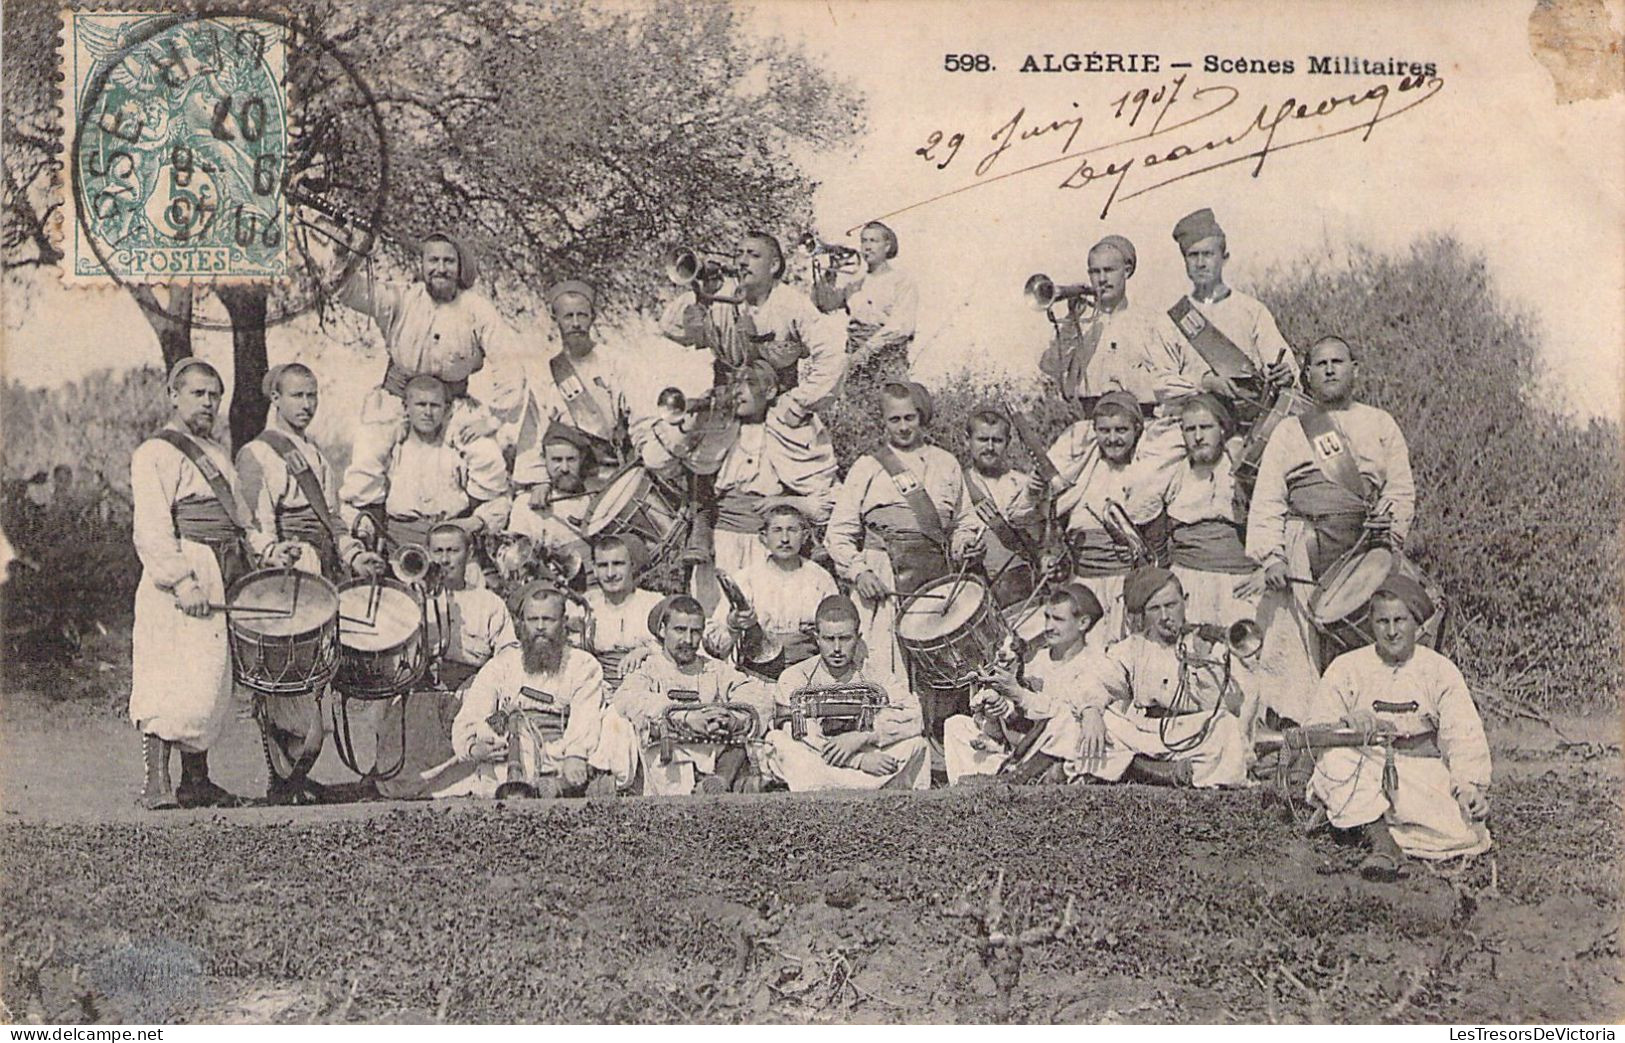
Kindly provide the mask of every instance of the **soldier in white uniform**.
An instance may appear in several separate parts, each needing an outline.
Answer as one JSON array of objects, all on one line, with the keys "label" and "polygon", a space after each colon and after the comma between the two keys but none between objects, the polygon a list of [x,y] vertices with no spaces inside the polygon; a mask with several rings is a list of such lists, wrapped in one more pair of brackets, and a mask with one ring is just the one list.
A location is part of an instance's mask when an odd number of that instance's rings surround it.
[{"label": "soldier in white uniform", "polygon": [[[230,454],[212,435],[224,385],[216,369],[191,356],[176,363],[167,380],[172,416],[160,432],[137,447],[131,461],[134,544],[143,569],[134,604],[130,718],[142,735],[145,776],[140,802],[146,809],[238,805],[241,800],[209,780],[207,756],[233,713],[235,696],[225,613],[210,606],[224,604],[227,587],[258,562],[287,566],[297,553],[297,546],[256,525],[240,491]],[[182,779],[177,788],[170,781],[171,750],[181,749]]]},{"label": "soldier in white uniform", "polygon": [[1416,581],[1395,573],[1373,595],[1369,612],[1375,643],[1341,655],[1331,664],[1316,690],[1308,716],[1310,723],[1358,728],[1386,738],[1386,746],[1330,748],[1320,752],[1308,794],[1338,829],[1360,829],[1371,850],[1360,871],[1370,879],[1391,880],[1399,874],[1404,856],[1435,860],[1482,853],[1492,845],[1486,824],[1492,761],[1480,717],[1460,670],[1446,657],[1416,642],[1420,624],[1433,615],[1434,605]]},{"label": "soldier in white uniform", "polygon": [[591,551],[595,583],[585,593],[586,606],[591,613],[592,651],[603,668],[606,684],[613,693],[618,689],[624,677],[636,669],[647,656],[659,650],[659,641],[647,630],[647,619],[664,598],[662,594],[635,586],[647,554],[636,536],[605,536],[595,542]]},{"label": "soldier in white uniform", "polygon": [[954,558],[977,560],[991,583],[997,605],[1002,609],[1023,601],[1033,592],[1041,552],[1036,527],[1039,512],[1032,476],[1010,467],[1006,458],[1013,424],[1003,412],[987,407],[976,410],[967,421],[971,460],[964,472],[964,490],[969,509],[954,534]]},{"label": "soldier in white uniform", "polygon": [[780,502],[767,509],[765,525],[760,536],[767,557],[729,575],[750,607],[735,609],[726,598],[719,601],[706,630],[706,651],[719,658],[730,656],[753,628],[759,627],[765,639],[783,650],[775,666],[779,668],[801,662],[815,654],[814,617],[818,604],[838,590],[833,576],[822,566],[803,557],[811,530],[805,517],[795,505]]}]

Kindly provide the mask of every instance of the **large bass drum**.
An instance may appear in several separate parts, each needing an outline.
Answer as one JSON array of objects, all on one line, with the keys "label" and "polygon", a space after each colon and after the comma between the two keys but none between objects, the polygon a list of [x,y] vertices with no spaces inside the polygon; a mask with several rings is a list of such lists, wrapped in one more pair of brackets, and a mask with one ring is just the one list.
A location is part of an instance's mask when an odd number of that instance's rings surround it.
[{"label": "large bass drum", "polygon": [[228,638],[235,680],[246,687],[268,695],[297,695],[321,691],[332,677],[338,660],[339,598],[333,585],[320,575],[290,567],[258,570],[238,579],[227,593]]},{"label": "large bass drum", "polygon": [[925,585],[912,596],[897,623],[897,637],[908,664],[912,687],[938,692],[954,692],[974,684],[979,674],[993,661],[1009,630],[985,584],[975,576],[941,578]]}]

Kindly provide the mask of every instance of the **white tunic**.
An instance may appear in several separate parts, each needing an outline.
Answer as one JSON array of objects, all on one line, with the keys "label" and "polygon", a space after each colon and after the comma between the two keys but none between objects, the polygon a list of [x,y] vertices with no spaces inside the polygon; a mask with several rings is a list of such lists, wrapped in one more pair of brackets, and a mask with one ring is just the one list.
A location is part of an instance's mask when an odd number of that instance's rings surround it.
[{"label": "white tunic", "polygon": [[[554,763],[566,757],[588,758],[597,746],[606,700],[600,664],[589,654],[567,646],[559,671],[553,675],[532,674],[524,669],[522,649],[516,644],[496,653],[470,682],[452,729],[453,750],[464,760],[471,760],[476,739],[495,744],[501,740],[486,721],[494,712],[525,708],[569,709],[569,718],[561,737],[547,744],[544,757]],[[549,694],[553,701],[544,704],[520,691],[525,686]]]},{"label": "white tunic", "polygon": [[915,335],[918,309],[918,291],[913,278],[891,265],[883,272],[863,272],[845,286],[847,312],[853,321],[877,327],[867,340],[865,353],[894,344],[906,342]]},{"label": "white tunic", "polygon": [[[309,507],[309,502],[282,456],[266,442],[257,438],[245,444],[238,453],[236,462],[242,495],[259,527],[270,533],[277,533],[276,520],[280,514]],[[324,494],[330,517],[337,523],[340,516],[337,475],[326,456],[315,443],[282,422],[274,410],[265,428],[284,435],[304,457]],[[338,561],[345,562],[361,549],[360,544],[344,530],[337,539]],[[314,555],[314,547],[303,552]]]},{"label": "white tunic", "polygon": [[[1228,288],[1226,295],[1214,301],[1200,299],[1193,294],[1188,297],[1199,312],[1234,344],[1263,372],[1278,359],[1290,365],[1295,378],[1299,370],[1298,360],[1279,331],[1273,316],[1265,305],[1254,297]],[[1193,347],[1190,351],[1203,376],[1212,371]]]},{"label": "white tunic", "polygon": [[[214,492],[200,471],[181,451],[160,439],[149,439],[136,448],[131,463],[134,545],[143,570],[136,593],[132,646],[131,719],[138,729],[195,750],[207,750],[217,740],[232,710],[232,673],[225,612],[215,611],[200,619],[182,613],[173,591],[182,580],[194,577],[210,603],[224,603],[226,592],[215,556],[206,544],[177,538],[171,509],[177,501],[189,498],[214,499]],[[236,473],[226,448],[211,439],[193,437],[236,490]],[[262,555],[275,540],[270,533],[254,528],[245,535],[251,552]],[[238,495],[240,517],[250,518],[248,507]],[[184,430],[173,420],[167,428]]]},{"label": "white tunic", "polygon": [[[812,629],[818,605],[824,598],[839,593],[835,580],[823,566],[797,558],[796,568],[786,569],[770,559],[748,565],[738,573],[730,575],[749,602],[759,624],[770,634],[788,634]],[[732,606],[723,598],[707,626],[706,638],[724,649],[732,648],[732,636],[725,622]]]}]

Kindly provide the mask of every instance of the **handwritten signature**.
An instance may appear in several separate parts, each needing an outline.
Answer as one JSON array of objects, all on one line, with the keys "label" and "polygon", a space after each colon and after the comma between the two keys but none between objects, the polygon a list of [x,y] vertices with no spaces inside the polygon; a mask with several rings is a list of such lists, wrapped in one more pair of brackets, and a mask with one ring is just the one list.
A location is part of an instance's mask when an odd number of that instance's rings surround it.
[{"label": "handwritten signature", "polygon": [[[1246,123],[1240,89],[1225,83],[1188,89],[1188,73],[1156,87],[1126,92],[1108,104],[1110,123],[1135,132],[1115,141],[1076,147],[1086,121],[1082,111],[1064,118],[1030,119],[1025,105],[986,138],[993,146],[976,161],[970,182],[879,215],[884,220],[996,182],[1058,166],[1066,172],[1056,188],[1081,191],[1099,182],[1111,185],[1098,216],[1105,218],[1115,204],[1143,196],[1167,185],[1239,163],[1253,162],[1252,177],[1258,177],[1272,154],[1358,132],[1361,142],[1369,141],[1375,128],[1426,103],[1444,88],[1439,76],[1409,76],[1357,91],[1307,100],[1292,97],[1260,105]],[[913,154],[940,171],[963,168],[960,154],[969,142],[963,131],[946,135],[938,129]],[[1330,119],[1332,129],[1321,129],[1313,121]],[[1042,158],[1052,147],[1058,153]]]}]

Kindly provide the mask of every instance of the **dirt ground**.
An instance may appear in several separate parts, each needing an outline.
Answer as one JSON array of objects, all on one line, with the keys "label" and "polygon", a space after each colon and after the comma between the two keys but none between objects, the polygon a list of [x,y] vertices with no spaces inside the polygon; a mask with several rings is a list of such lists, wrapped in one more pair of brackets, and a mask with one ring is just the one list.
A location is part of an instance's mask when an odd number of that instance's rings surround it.
[{"label": "dirt ground", "polygon": [[[1329,837],[1303,838],[1266,790],[1203,794],[1125,786],[824,797],[771,796],[512,804],[457,802],[151,814],[137,810],[139,744],[112,701],[11,691],[0,704],[0,994],[12,1021],[590,1021],[810,1022],[1615,1021],[1620,1015],[1621,765],[1617,719],[1559,720],[1563,738],[1533,721],[1491,722],[1497,761],[1493,856],[1436,870],[1418,864],[1399,885],[1366,884],[1351,871],[1357,852]],[[217,779],[241,793],[263,793],[264,769],[252,723],[239,721],[213,760]],[[349,777],[327,754],[315,775],[329,782]]]}]

